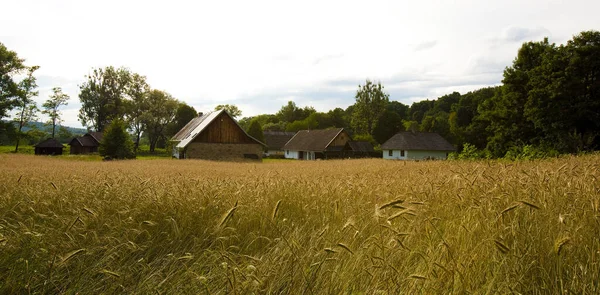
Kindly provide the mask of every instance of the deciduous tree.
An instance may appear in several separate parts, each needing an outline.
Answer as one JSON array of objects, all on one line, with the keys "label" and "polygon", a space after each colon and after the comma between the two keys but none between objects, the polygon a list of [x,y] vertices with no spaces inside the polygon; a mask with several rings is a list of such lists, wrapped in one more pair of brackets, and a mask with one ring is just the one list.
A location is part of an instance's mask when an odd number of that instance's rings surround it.
[{"label": "deciduous tree", "polygon": [[360,133],[366,133],[372,135],[373,129],[378,120],[383,113],[389,100],[389,95],[383,91],[383,86],[379,83],[375,84],[367,79],[365,85],[360,85],[355,97],[356,101],[352,119],[352,124],[355,130]]},{"label": "deciduous tree", "polygon": [[36,78],[32,75],[39,67],[37,66],[29,67],[27,76],[17,84],[17,91],[16,104],[18,112],[15,120],[18,124],[17,129],[17,138],[15,148],[15,152],[18,152],[19,143],[23,134],[22,128],[31,121],[36,120],[38,109],[33,97],[38,96],[38,91],[34,90],[37,88]]},{"label": "deciduous tree", "polygon": [[131,72],[125,68],[120,68],[116,69],[110,65],[110,67],[93,69],[91,74],[86,76],[87,81],[80,85],[80,92],[79,97],[82,105],[78,116],[83,125],[94,129],[101,132],[115,118],[123,119],[126,109],[126,103],[124,103],[127,88],[131,79]]},{"label": "deciduous tree", "polygon": [[60,106],[66,106],[70,97],[66,94],[62,92],[62,87],[53,87],[53,93],[50,97],[43,105],[44,110],[41,112],[48,115],[49,119],[48,124],[52,126],[52,138],[55,138],[56,125],[62,122],[61,118],[61,114],[59,110]]},{"label": "deciduous tree", "polygon": [[236,118],[242,115],[242,111],[235,105],[225,104],[223,105],[217,105],[214,110],[216,111],[224,109],[226,111],[234,118]]}]

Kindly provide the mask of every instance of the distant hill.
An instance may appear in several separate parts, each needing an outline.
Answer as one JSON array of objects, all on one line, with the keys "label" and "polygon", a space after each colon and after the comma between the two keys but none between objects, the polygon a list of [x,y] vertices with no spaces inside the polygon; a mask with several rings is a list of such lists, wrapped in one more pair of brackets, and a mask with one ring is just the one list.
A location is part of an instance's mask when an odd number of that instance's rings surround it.
[{"label": "distant hill", "polygon": [[[22,130],[23,132],[27,132],[28,130],[32,129],[31,126],[32,126],[40,130],[46,130],[50,131],[51,128],[44,123],[42,122],[31,122],[24,126]],[[62,126],[64,127],[75,136],[82,135],[86,133],[87,133],[87,129],[81,128],[77,128],[66,126]],[[16,128],[17,126],[17,122],[12,121]],[[4,120],[2,121],[9,122],[9,120],[8,120]],[[59,127],[60,126],[57,126],[57,131]]]}]

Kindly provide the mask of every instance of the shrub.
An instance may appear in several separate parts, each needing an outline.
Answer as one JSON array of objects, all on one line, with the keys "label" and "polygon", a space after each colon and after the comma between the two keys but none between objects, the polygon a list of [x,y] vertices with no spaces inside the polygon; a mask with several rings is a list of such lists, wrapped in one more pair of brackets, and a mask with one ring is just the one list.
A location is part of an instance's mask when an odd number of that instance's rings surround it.
[{"label": "shrub", "polygon": [[133,151],[133,142],[126,130],[127,127],[123,120],[119,119],[114,119],[104,132],[104,135],[99,147],[99,154],[105,158],[120,159],[128,159],[135,158],[135,155]]}]

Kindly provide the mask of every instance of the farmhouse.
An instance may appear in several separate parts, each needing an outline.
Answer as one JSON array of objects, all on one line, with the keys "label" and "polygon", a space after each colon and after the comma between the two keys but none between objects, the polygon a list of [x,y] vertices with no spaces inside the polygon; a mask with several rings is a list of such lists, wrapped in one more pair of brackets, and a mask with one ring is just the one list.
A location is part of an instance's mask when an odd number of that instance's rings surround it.
[{"label": "farmhouse", "polygon": [[265,144],[248,135],[228,113],[224,109],[206,114],[201,114],[197,117],[193,119],[180,130],[171,140],[173,147],[172,156],[179,159],[233,160],[250,159],[261,160]]},{"label": "farmhouse", "polygon": [[316,130],[303,130],[299,131],[287,142],[283,148],[285,151],[285,158],[304,160],[309,160],[333,158],[341,157],[345,146],[348,141],[350,141],[350,135],[342,128],[334,128],[336,129]]},{"label": "farmhouse", "polygon": [[415,160],[422,159],[446,159],[449,152],[455,151],[455,148],[447,141],[443,137],[436,133],[418,132],[400,132],[391,137],[391,138],[381,145],[384,159],[397,159],[404,160],[411,159]]},{"label": "farmhouse", "polygon": [[94,153],[98,152],[98,148],[103,137],[103,132],[90,132],[80,137],[73,138],[69,144],[70,146],[70,154],[87,154]]},{"label": "farmhouse", "polygon": [[35,155],[62,155],[63,153],[64,146],[57,140],[53,138],[49,138],[35,145]]},{"label": "farmhouse", "polygon": [[264,134],[265,143],[267,146],[267,151],[266,153],[268,156],[273,155],[284,155],[284,152],[283,148],[285,145],[295,134],[294,132],[270,131],[265,131]]}]

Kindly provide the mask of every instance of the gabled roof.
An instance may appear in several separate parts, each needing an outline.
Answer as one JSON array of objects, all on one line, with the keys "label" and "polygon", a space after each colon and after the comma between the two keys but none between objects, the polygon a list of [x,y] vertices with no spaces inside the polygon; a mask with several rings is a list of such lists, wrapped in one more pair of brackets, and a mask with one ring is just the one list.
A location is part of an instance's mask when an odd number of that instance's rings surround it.
[{"label": "gabled roof", "polygon": [[373,146],[370,142],[366,141],[350,141],[347,143],[352,151],[357,152],[374,152],[374,150]]},{"label": "gabled roof", "polygon": [[57,140],[53,138],[49,138],[35,145],[35,147],[46,148],[64,148],[64,146]]},{"label": "gabled roof", "polygon": [[91,136],[93,138],[99,143],[102,141],[103,136],[103,132],[90,132],[85,135],[87,135]]},{"label": "gabled roof", "polygon": [[418,150],[441,151],[455,151],[455,148],[447,141],[443,137],[436,133],[418,132],[400,132],[393,136],[383,144],[381,146],[381,150]]},{"label": "gabled roof", "polygon": [[89,134],[86,134],[86,135],[79,137],[73,138],[69,144],[70,145],[77,143],[82,146],[85,147],[95,147],[99,146],[99,142]]},{"label": "gabled roof", "polygon": [[285,145],[295,134],[294,132],[271,131],[265,131],[264,134],[265,143],[270,150],[281,150]]},{"label": "gabled roof", "polygon": [[178,142],[176,146],[178,148],[184,148],[191,142],[195,139],[197,135],[201,133],[204,129],[210,125],[213,120],[223,113],[227,114],[245,134],[257,143],[265,146],[265,144],[254,138],[246,133],[244,129],[240,127],[236,120],[228,113],[224,110],[217,110],[197,117],[193,119],[189,122],[178,132],[172,137],[171,141]]},{"label": "gabled roof", "polygon": [[102,140],[103,136],[103,132],[88,132],[82,136],[73,138],[69,143],[69,145],[74,145],[72,144],[77,143],[80,145],[84,147],[97,147]]},{"label": "gabled roof", "polygon": [[326,150],[334,139],[345,129],[342,128],[334,128],[336,129],[316,130],[302,130],[297,132],[285,145],[282,149],[288,150],[307,151],[311,151],[322,152]]}]

